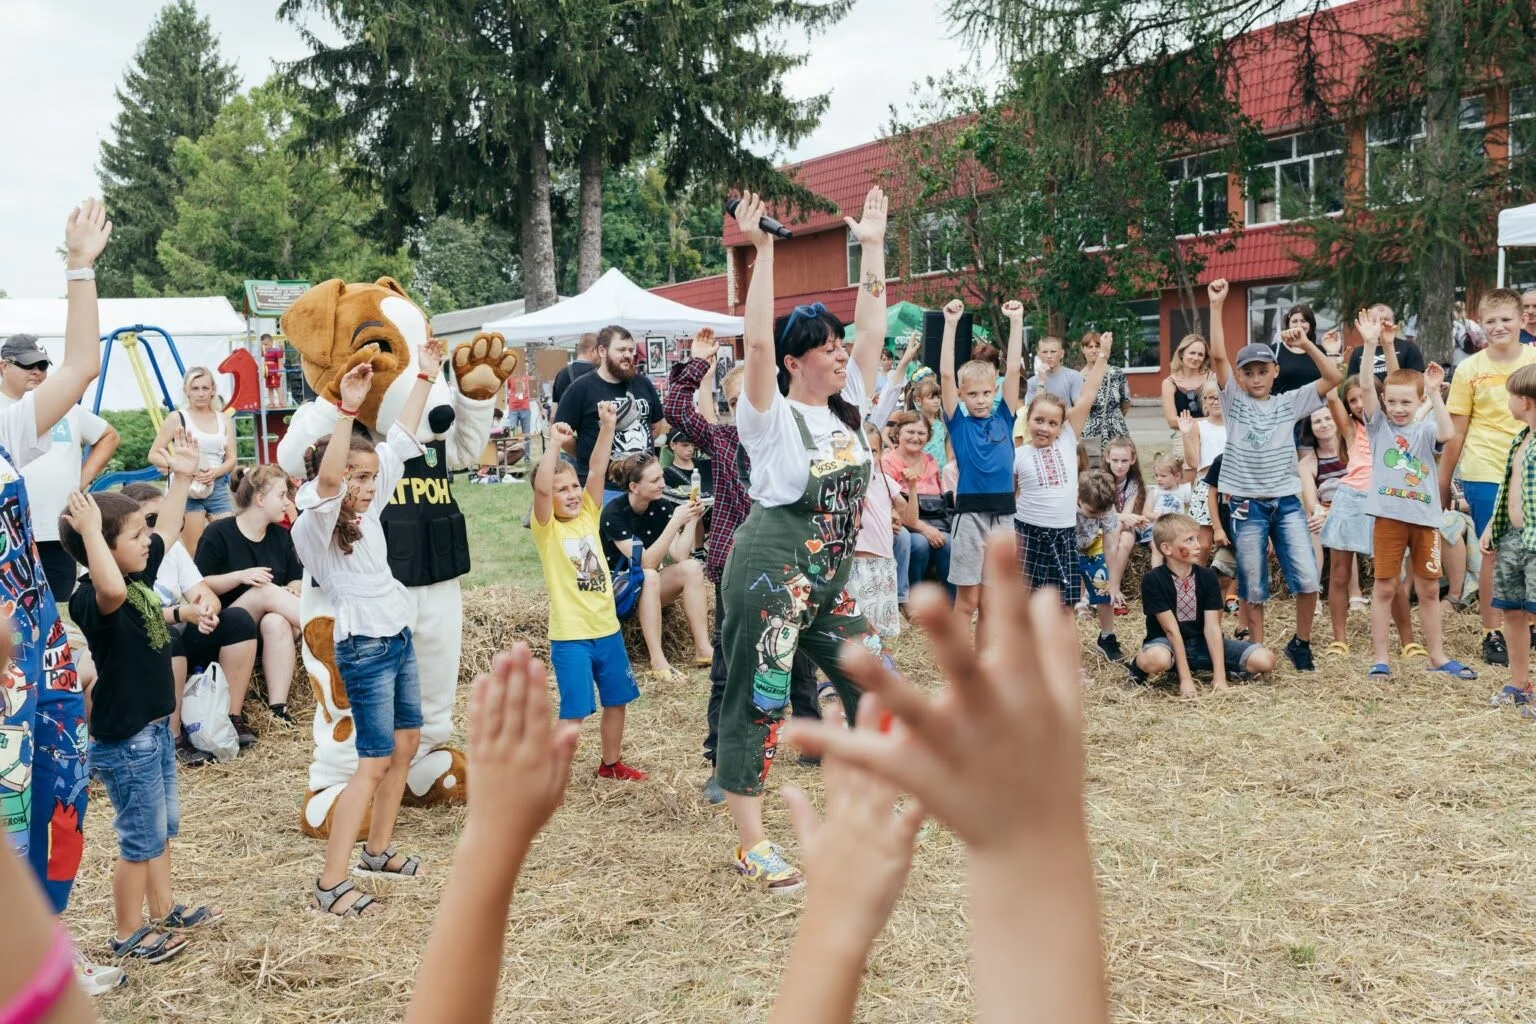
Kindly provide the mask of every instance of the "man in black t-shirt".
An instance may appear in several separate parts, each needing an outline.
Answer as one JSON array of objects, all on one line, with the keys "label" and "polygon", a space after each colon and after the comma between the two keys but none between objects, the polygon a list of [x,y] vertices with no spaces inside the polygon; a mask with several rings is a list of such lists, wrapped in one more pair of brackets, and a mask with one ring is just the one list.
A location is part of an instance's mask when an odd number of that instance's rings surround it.
[{"label": "man in black t-shirt", "polygon": [[[1413,341],[1395,337],[1399,328],[1395,321],[1394,311],[1383,302],[1372,307],[1371,312],[1380,318],[1382,329],[1381,346],[1376,349],[1372,371],[1378,380],[1385,380],[1387,372],[1385,346],[1390,340],[1394,347],[1400,368],[1416,370],[1422,373],[1427,365],[1421,350]],[[1357,375],[1360,371],[1363,347],[1356,347],[1350,354],[1347,371],[1348,375]]]},{"label": "man in black t-shirt", "polygon": [[617,404],[618,420],[610,457],[614,462],[624,456],[652,450],[654,436],[666,430],[659,393],[649,378],[636,372],[636,341],[624,327],[609,325],[597,334],[599,360],[594,371],[573,381],[560,400],[554,421],[569,424],[575,433],[574,456],[579,479],[585,482],[590,456],[601,428],[597,406],[604,401]]},{"label": "man in black t-shirt", "polygon": [[579,338],[572,361],[558,371],[552,384],[551,397],[557,405],[571,383],[595,369],[594,359],[597,347],[597,334],[585,333]]},{"label": "man in black t-shirt", "polygon": [[1261,645],[1224,638],[1220,629],[1223,603],[1216,572],[1196,563],[1202,549],[1199,525],[1192,518],[1177,513],[1160,517],[1153,528],[1153,541],[1166,563],[1145,573],[1140,590],[1146,619],[1146,640],[1129,667],[1129,679],[1136,683],[1146,683],[1152,676],[1175,670],[1181,696],[1195,697],[1194,671],[1211,671],[1213,689],[1225,689],[1227,674],[1244,677],[1270,671],[1275,665],[1275,654]]}]

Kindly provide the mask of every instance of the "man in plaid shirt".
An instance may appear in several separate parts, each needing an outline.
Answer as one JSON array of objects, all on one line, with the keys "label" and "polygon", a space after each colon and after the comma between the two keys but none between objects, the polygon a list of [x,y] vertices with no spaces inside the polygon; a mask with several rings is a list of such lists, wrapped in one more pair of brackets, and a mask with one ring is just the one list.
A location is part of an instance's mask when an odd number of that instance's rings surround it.
[{"label": "man in plaid shirt", "polygon": [[[713,632],[713,662],[711,668],[711,691],[707,710],[708,728],[702,756],[714,766],[720,708],[725,682],[726,665],[721,638],[722,611],[719,601],[719,583],[738,528],[745,521],[752,505],[746,489],[749,467],[735,423],[714,423],[700,412],[695,401],[713,402],[712,387],[700,393],[701,384],[712,374],[719,343],[707,327],[692,339],[690,360],[673,365],[662,403],[663,417],[707,451],[713,467],[713,503],[706,544],[705,577],[716,586],[716,611]],[[820,718],[814,666],[805,655],[797,653],[792,667],[791,704],[793,715]],[[741,389],[741,372],[728,373],[723,390],[733,418]],[[712,774],[705,787],[706,799],[715,805],[725,798]],[[813,763],[812,759],[802,756],[802,762]]]}]

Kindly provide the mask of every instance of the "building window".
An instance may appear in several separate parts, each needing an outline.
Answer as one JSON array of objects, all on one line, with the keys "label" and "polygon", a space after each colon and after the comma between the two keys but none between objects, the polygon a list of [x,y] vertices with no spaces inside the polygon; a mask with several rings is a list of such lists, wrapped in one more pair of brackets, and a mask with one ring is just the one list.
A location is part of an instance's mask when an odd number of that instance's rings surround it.
[{"label": "building window", "polygon": [[[1418,153],[1426,138],[1423,106],[1415,105],[1368,119],[1366,129],[1367,179],[1368,201],[1373,205],[1388,205],[1413,201],[1421,192],[1419,180]],[[1466,162],[1464,172],[1485,159],[1486,126],[1485,99],[1481,94],[1462,98],[1458,121],[1462,160]]]},{"label": "building window", "polygon": [[910,274],[914,276],[953,271],[964,266],[967,262],[962,255],[956,220],[953,214],[922,214],[915,219],[909,232],[910,248]]},{"label": "building window", "polygon": [[1316,282],[1248,287],[1248,343],[1278,344],[1283,324],[1282,319],[1292,306],[1299,304],[1310,305],[1317,320],[1318,336],[1311,340],[1319,344],[1322,334],[1339,325],[1337,311],[1317,306],[1313,300],[1317,290]]},{"label": "building window", "polygon": [[1139,327],[1132,336],[1121,342],[1116,338],[1117,346],[1123,349],[1126,370],[1161,370],[1161,316],[1159,299],[1155,298],[1133,301],[1127,304],[1128,314],[1139,322]]},{"label": "building window", "polygon": [[1509,145],[1511,158],[1536,153],[1536,86],[1527,86],[1510,92],[1509,103]]},{"label": "building window", "polygon": [[[860,284],[861,253],[861,245],[850,229],[846,235],[847,259],[847,282],[850,287]],[[895,267],[894,263],[896,256],[894,231],[888,231],[885,242],[886,281],[893,280]]]},{"label": "building window", "polygon": [[1207,157],[1188,157],[1172,161],[1164,166],[1172,190],[1176,230],[1181,235],[1221,231],[1229,228],[1228,209],[1228,174],[1223,170],[1209,166]]},{"label": "building window", "polygon": [[1248,179],[1246,192],[1246,224],[1251,225],[1270,224],[1341,211],[1344,186],[1344,136],[1337,128],[1267,140],[1261,164]]}]

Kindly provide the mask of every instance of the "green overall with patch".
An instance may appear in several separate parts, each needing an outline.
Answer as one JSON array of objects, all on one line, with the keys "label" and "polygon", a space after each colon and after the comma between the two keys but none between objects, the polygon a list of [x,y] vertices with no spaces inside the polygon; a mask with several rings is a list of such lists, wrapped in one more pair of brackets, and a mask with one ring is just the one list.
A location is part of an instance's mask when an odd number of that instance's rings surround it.
[{"label": "green overall with patch", "polygon": [[728,670],[720,714],[717,777],[723,790],[744,795],[761,795],[789,695],[791,668],[797,649],[807,655],[831,680],[851,721],[856,710],[858,691],[838,666],[839,647],[846,641],[861,642],[879,656],[883,645],[845,589],[852,568],[859,510],[871,475],[871,462],[862,429],[849,428],[848,452],[856,441],[865,458],[858,462],[839,453],[830,459],[820,452],[799,410],[792,410],[811,467],[802,497],[787,506],[765,507],[756,502],[738,532],[721,580],[722,640]]}]

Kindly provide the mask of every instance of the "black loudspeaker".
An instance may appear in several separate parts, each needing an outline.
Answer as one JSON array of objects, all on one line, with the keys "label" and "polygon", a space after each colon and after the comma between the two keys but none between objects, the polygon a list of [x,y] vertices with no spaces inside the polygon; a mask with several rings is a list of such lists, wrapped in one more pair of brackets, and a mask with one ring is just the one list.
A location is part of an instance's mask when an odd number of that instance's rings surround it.
[{"label": "black loudspeaker", "polygon": [[[937,373],[941,370],[940,357],[944,325],[943,312],[928,311],[924,313],[923,336],[923,363]],[[955,369],[970,360],[973,343],[973,320],[970,312],[962,314],[957,326],[955,345]]]}]

